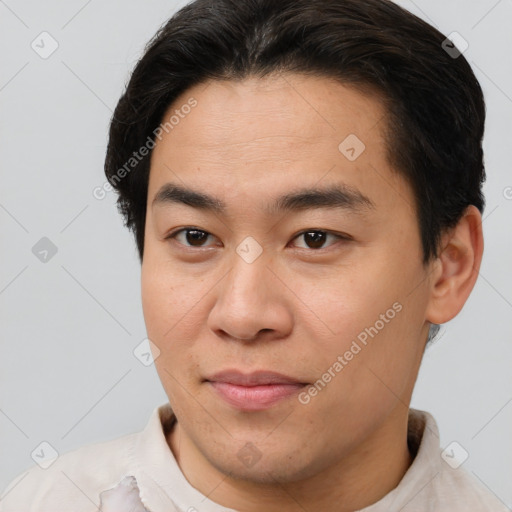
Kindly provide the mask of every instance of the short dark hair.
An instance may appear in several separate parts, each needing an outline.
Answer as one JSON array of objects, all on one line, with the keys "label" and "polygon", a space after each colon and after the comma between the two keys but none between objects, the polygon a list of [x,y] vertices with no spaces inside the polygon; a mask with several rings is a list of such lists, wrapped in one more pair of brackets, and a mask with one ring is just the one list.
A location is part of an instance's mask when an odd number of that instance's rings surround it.
[{"label": "short dark hair", "polygon": [[209,80],[241,80],[249,76],[262,77],[273,72],[294,72],[335,79],[342,83],[376,95],[385,104],[387,115],[384,124],[388,160],[392,168],[404,176],[413,189],[425,263],[437,255],[440,238],[444,230],[456,225],[468,205],[474,205],[483,213],[484,201],[481,189],[485,176],[482,146],[485,116],[485,104],[481,88],[464,55],[446,51],[446,36],[411,13],[388,0],[219,0],[195,0],[178,11],[161,27],[146,47],[143,56],[136,65],[111,120],[105,164],[106,177],[118,193],[118,207],[128,227],[134,232],[141,261],[143,257],[147,193],[151,152],[135,162],[133,170],[125,168],[135,150],[143,146],[154,147],[156,129],[173,101],[190,87]]}]

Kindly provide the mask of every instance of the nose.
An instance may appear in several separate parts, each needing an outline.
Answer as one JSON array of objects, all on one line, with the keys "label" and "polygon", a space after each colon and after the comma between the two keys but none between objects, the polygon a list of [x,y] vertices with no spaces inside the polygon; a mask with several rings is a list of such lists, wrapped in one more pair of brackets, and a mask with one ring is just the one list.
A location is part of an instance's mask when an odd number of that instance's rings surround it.
[{"label": "nose", "polygon": [[293,325],[291,292],[284,285],[278,275],[279,271],[269,265],[269,260],[262,255],[254,261],[249,263],[235,253],[233,259],[233,263],[231,268],[215,289],[217,293],[215,304],[211,310],[208,321],[209,328],[218,336],[227,339],[242,341],[255,341],[259,339],[277,339],[285,337],[291,332]]}]

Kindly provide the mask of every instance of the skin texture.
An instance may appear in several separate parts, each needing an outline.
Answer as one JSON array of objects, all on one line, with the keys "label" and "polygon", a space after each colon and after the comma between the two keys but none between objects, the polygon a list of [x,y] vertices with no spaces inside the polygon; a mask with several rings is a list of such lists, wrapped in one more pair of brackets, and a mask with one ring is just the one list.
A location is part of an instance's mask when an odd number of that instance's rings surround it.
[{"label": "skin texture", "polygon": [[[424,266],[414,199],[410,186],[387,162],[383,132],[386,113],[379,99],[329,79],[289,74],[240,81],[210,81],[187,90],[173,103],[165,117],[193,97],[198,105],[158,141],[151,158],[142,278],[143,307],[148,336],[161,352],[154,363],[178,421],[167,440],[188,482],[216,503],[243,511],[356,510],[374,503],[397,486],[412,461],[406,442],[408,408],[431,322],[445,323],[460,311],[475,282],[483,250],[480,213],[470,206],[457,226],[443,235],[439,257]],[[295,395],[260,411],[243,411],[226,403],[204,379],[218,371],[235,368],[245,373],[260,370],[277,371],[312,385],[328,371],[365,329],[375,324],[395,303],[402,308],[350,359],[306,405]],[[374,205],[356,210],[320,208],[270,214],[264,209],[277,197],[304,187],[322,187],[339,183],[363,193]],[[184,204],[153,202],[158,190],[169,182],[218,197],[227,204],[225,214],[204,211]],[[355,134],[365,145],[365,150],[352,162],[337,147],[349,134]],[[263,252],[250,264],[235,251],[248,235],[256,240]],[[184,232],[166,240],[170,233],[189,226],[211,235],[194,245]],[[314,229],[333,233],[317,246],[302,232]],[[238,453],[248,442],[256,462],[248,465]]]}]

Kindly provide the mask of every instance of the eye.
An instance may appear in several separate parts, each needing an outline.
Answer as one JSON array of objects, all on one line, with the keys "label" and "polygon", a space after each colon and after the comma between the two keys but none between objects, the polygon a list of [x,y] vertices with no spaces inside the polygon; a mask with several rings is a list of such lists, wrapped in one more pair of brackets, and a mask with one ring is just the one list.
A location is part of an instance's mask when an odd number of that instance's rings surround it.
[{"label": "eye", "polygon": [[205,247],[204,243],[208,238],[214,236],[207,232],[194,227],[190,227],[177,230],[169,234],[165,239],[175,239],[181,244],[187,247]]},{"label": "eye", "polygon": [[[177,240],[182,246],[195,248],[208,247],[205,242],[211,237],[216,238],[206,231],[193,227],[182,228],[171,233],[164,238],[167,240],[172,239]],[[310,229],[302,232],[293,238],[294,241],[302,236],[307,246],[298,247],[302,249],[309,249],[318,250],[323,249],[326,241],[330,237],[335,240],[348,241],[352,239],[346,235],[336,234],[324,230]]]},{"label": "eye", "polygon": [[314,250],[322,249],[325,242],[329,237],[340,240],[347,241],[351,239],[345,235],[336,234],[328,232],[324,230],[317,230],[312,229],[301,232],[293,240],[303,237],[307,247],[298,247],[308,249],[316,249]]}]

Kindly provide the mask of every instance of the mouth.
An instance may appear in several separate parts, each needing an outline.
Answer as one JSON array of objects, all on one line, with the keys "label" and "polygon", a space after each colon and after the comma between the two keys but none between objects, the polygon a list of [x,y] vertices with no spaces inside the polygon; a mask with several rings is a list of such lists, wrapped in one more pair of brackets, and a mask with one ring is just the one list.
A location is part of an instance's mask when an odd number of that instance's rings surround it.
[{"label": "mouth", "polygon": [[226,370],[206,378],[205,381],[217,395],[230,405],[240,410],[247,411],[255,411],[267,409],[294,396],[304,387],[308,384],[289,376],[274,372],[260,371],[245,374],[237,370]]}]

